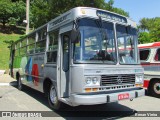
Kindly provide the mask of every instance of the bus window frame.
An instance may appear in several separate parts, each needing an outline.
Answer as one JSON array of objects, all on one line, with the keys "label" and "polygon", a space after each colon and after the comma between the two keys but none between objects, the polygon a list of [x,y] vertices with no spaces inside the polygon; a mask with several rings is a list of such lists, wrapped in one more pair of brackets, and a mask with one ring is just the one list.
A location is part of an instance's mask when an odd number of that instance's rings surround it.
[{"label": "bus window frame", "polygon": [[[15,50],[14,48],[15,52],[14,57],[19,57],[20,55],[20,48],[16,48]],[[18,56],[16,53],[17,49],[18,51]]]},{"label": "bus window frame", "polygon": [[[46,50],[47,38],[46,39],[39,41],[35,42],[35,49],[34,53],[37,54],[35,53],[44,53]],[[43,43],[41,42],[45,42],[45,46],[43,51],[39,51],[37,52],[37,44],[39,43]],[[41,49],[41,48],[40,47],[40,49]]]},{"label": "bus window frame", "polygon": [[155,60],[156,55],[158,50],[160,50],[160,47],[156,47],[158,48],[154,48],[156,49],[154,54],[153,61],[156,62],[160,62],[160,60],[156,61],[158,60]]},{"label": "bus window frame", "polygon": [[[19,56],[26,56],[27,54],[27,48],[29,47],[25,46],[22,46],[24,47],[21,47],[19,52]],[[25,54],[21,54],[21,49],[24,49],[22,48],[26,48]]]},{"label": "bus window frame", "polygon": [[141,62],[147,62],[149,60],[151,53],[151,48],[141,48],[143,49],[139,49],[139,59],[140,59],[140,50],[149,50],[149,52],[148,56],[146,60],[140,60]]},{"label": "bus window frame", "polygon": [[[21,40],[21,47],[20,48],[27,46],[28,40],[29,39],[25,38]],[[22,42],[23,42],[26,41],[26,43],[23,47]]]},{"label": "bus window frame", "polygon": [[[35,54],[36,41],[36,33],[37,32],[33,33],[27,37],[27,41],[28,39],[27,44],[27,54],[32,55],[30,54]],[[33,45],[34,43],[34,49],[33,53],[30,53],[29,46]],[[34,42],[33,43],[29,43],[29,38],[34,36]]]},{"label": "bus window frame", "polygon": [[[59,46],[60,42],[59,41],[60,37],[59,39],[60,35],[59,32],[61,31],[59,29],[55,29],[55,30],[47,32],[48,36],[47,39],[48,37],[48,42],[46,43],[47,45],[47,47],[45,47],[49,49],[46,49],[46,56],[47,57],[46,60],[46,64],[51,64],[56,65],[57,63],[58,56]],[[55,50],[49,50],[50,40],[50,35],[54,33],[55,35],[57,32],[57,49]],[[52,62],[48,62],[48,53],[54,52],[57,51],[56,61],[54,62],[53,60]]]}]

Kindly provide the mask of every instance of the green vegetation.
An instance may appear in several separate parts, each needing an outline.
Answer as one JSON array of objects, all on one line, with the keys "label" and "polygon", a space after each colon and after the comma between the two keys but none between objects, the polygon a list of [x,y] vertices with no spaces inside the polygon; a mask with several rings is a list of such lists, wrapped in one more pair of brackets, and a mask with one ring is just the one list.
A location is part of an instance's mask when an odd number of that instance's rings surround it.
[{"label": "green vegetation", "polygon": [[157,18],[144,18],[140,20],[139,31],[139,39],[140,43],[147,43],[160,41],[160,17],[155,17]]},{"label": "green vegetation", "polygon": [[[22,35],[23,34],[18,34],[23,32],[19,32],[22,30],[22,28],[18,28],[14,27],[14,31],[11,31],[11,27],[6,26],[6,29],[9,30],[10,34],[8,34],[8,33],[4,31],[2,33],[2,27],[0,24],[0,31],[1,29],[0,34],[0,69],[8,69],[9,65],[9,61],[10,51],[8,47],[10,45],[6,43],[10,41],[12,41],[18,40]],[[16,32],[18,33],[15,33]]]},{"label": "green vegetation", "polygon": [[12,0],[0,0],[0,6],[1,4],[0,11],[0,22],[2,23],[4,28],[5,28],[5,25],[8,24],[13,24],[15,25],[22,24],[24,19],[25,19],[25,4],[22,0],[18,0],[15,2],[10,1]]}]

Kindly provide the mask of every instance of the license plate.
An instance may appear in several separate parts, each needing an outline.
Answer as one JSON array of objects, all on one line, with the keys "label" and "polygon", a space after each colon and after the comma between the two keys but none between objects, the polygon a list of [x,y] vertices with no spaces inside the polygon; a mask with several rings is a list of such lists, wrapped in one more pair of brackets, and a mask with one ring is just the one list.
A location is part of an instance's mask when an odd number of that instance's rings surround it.
[{"label": "license plate", "polygon": [[129,93],[125,93],[123,94],[119,94],[118,96],[118,100],[129,99]]}]

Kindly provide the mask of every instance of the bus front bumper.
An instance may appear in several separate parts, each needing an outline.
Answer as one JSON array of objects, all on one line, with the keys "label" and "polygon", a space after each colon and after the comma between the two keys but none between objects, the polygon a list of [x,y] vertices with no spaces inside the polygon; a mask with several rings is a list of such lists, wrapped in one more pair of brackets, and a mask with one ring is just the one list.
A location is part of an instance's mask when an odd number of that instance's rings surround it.
[{"label": "bus front bumper", "polygon": [[114,92],[109,92],[109,90],[106,94],[105,92],[100,94],[93,93],[89,94],[72,94],[70,97],[70,101],[72,104],[72,106],[84,105],[88,105],[101,104],[115,102],[122,100],[128,99],[132,99],[142,96],[146,95],[145,94],[145,90],[141,88],[134,90],[128,90],[119,92],[115,91],[117,92],[112,91]]}]

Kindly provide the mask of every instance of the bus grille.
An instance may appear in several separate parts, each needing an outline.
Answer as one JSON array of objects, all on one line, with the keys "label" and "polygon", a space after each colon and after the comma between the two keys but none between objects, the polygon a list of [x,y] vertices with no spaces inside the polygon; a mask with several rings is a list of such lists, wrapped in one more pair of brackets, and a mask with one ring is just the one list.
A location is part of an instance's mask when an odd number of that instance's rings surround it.
[{"label": "bus grille", "polygon": [[126,74],[124,75],[102,75],[101,78],[101,86],[104,86],[117,85],[131,84],[135,84],[135,74]]}]

